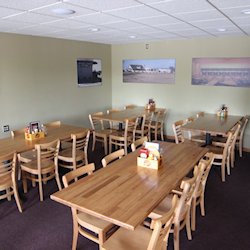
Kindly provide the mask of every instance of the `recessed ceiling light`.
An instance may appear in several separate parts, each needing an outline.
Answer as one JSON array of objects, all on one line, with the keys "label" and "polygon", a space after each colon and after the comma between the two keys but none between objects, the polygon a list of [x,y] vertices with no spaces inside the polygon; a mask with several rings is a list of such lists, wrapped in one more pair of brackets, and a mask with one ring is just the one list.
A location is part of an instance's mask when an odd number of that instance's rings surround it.
[{"label": "recessed ceiling light", "polygon": [[75,11],[70,9],[58,8],[56,8],[51,11],[53,12],[60,15],[70,15],[75,13]]},{"label": "recessed ceiling light", "polygon": [[226,29],[224,28],[218,28],[217,31],[222,32],[226,31]]},{"label": "recessed ceiling light", "polygon": [[89,31],[96,32],[101,30],[98,28],[90,28]]},{"label": "recessed ceiling light", "polygon": [[247,10],[242,10],[241,13],[248,15],[250,14],[250,9],[245,9]]},{"label": "recessed ceiling light", "polygon": [[131,35],[130,34],[129,38],[133,39],[137,37],[135,35]]}]

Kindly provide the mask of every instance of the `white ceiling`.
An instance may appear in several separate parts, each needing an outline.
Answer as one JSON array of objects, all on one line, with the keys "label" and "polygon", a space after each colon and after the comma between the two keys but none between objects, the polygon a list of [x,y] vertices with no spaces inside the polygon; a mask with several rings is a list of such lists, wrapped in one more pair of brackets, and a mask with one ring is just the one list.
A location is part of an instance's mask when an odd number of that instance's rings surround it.
[{"label": "white ceiling", "polygon": [[[48,0],[0,0],[0,32],[15,33],[20,34],[58,38],[112,44],[143,42],[174,39],[187,39],[201,37],[244,36],[250,36],[250,15],[243,14],[242,10],[250,10],[250,0],[154,0]],[[70,15],[58,15],[51,10],[59,8],[70,9],[76,12]],[[92,31],[93,27],[99,29],[98,31]],[[217,29],[227,29],[222,32]]]}]

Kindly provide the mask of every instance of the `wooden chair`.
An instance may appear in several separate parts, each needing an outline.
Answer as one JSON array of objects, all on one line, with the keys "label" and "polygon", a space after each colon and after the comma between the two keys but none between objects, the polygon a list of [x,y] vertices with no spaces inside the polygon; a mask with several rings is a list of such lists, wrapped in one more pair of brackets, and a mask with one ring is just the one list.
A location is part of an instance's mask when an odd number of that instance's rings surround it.
[{"label": "wooden chair", "polygon": [[161,136],[161,140],[164,141],[164,128],[165,120],[167,112],[167,111],[165,108],[164,110],[158,111],[155,115],[155,121],[153,118],[150,125],[148,134],[149,138],[149,141],[151,141],[151,134],[155,135],[154,136],[154,140],[157,140],[159,134]]},{"label": "wooden chair", "polygon": [[146,136],[143,137],[134,141],[131,145],[131,150],[133,153],[136,149],[144,144],[144,142],[147,142],[148,141],[148,137]]},{"label": "wooden chair", "polygon": [[205,112],[201,111],[202,112],[198,112],[196,115],[197,118],[201,117],[205,115]]},{"label": "wooden chair", "polygon": [[120,149],[118,150],[113,152],[108,155],[107,155],[101,160],[103,168],[104,167],[105,167],[112,162],[118,159],[121,159],[125,154],[125,153],[124,149]]},{"label": "wooden chair", "polygon": [[184,142],[185,139],[181,129],[181,125],[182,126],[186,124],[186,121],[184,120],[178,120],[180,121],[176,121],[172,126],[174,134],[175,139],[175,143],[178,144]]},{"label": "wooden chair", "polygon": [[147,136],[150,141],[151,137],[148,136],[150,135],[149,132],[151,129],[151,124],[153,120],[154,114],[153,112],[149,111],[144,114],[145,118],[144,127],[144,131],[145,133],[143,134],[147,135]]},{"label": "wooden chair", "polygon": [[61,185],[59,177],[58,168],[58,155],[60,144],[60,140],[55,140],[48,143],[40,144],[36,144],[35,149],[37,154],[36,159],[26,163],[21,162],[22,177],[24,193],[27,193],[27,178],[34,182],[38,182],[39,186],[40,201],[43,201],[43,189],[42,184],[47,182],[49,180],[55,178],[58,186],[59,190],[61,190]]},{"label": "wooden chair", "polygon": [[[119,128],[119,122],[109,121],[109,128],[113,130],[118,130]],[[116,113],[114,112],[118,112],[121,110],[119,109],[109,109],[108,111],[107,109],[107,114]]]},{"label": "wooden chair", "polygon": [[89,119],[92,129],[93,138],[92,151],[94,151],[95,147],[96,141],[103,143],[104,147],[105,155],[109,154],[108,153],[108,142],[109,136],[112,132],[112,130],[110,129],[104,129],[104,125],[102,120],[96,119],[91,116],[96,115],[101,115],[104,113],[102,112],[97,112],[99,113],[89,114]]},{"label": "wooden chair", "polygon": [[238,137],[237,135],[236,145],[239,151],[239,154],[241,158],[242,156],[243,146],[243,142],[245,130],[249,120],[249,116],[245,116],[241,121],[242,123],[240,131]]},{"label": "wooden chair", "polygon": [[87,155],[89,139],[90,135],[90,130],[87,130],[87,131],[79,133],[73,134],[71,135],[72,143],[72,147],[64,150],[60,151],[58,155],[59,166],[62,167],[72,170],[76,170],[75,169],[84,165],[88,164],[88,155]]},{"label": "wooden chair", "polygon": [[23,213],[22,212],[22,206],[19,197],[17,185],[16,175],[16,171],[17,167],[16,162],[17,157],[16,152],[13,152],[8,154],[0,156],[0,200],[7,198],[10,202],[11,196],[14,195],[19,212]]},{"label": "wooden chair", "polygon": [[216,166],[220,166],[221,170],[221,176],[222,182],[225,182],[225,173],[226,163],[227,165],[227,170],[230,171],[229,160],[230,155],[229,152],[229,146],[230,146],[232,142],[233,136],[232,132],[229,132],[228,135],[226,142],[227,143],[219,143],[214,142],[213,145],[208,145],[206,146],[209,150],[211,152],[214,154],[214,158],[213,163],[212,165]]},{"label": "wooden chair", "polygon": [[[180,188],[182,189],[177,205],[173,222],[173,229],[169,231],[174,234],[174,249],[179,250],[179,234],[180,230],[186,227],[187,236],[189,240],[192,240],[192,237],[190,223],[190,212],[194,194],[198,188],[200,184],[203,172],[205,167],[202,162],[202,166],[196,171],[194,176],[187,180],[182,181]],[[149,216],[152,220],[151,225],[154,226],[155,220],[161,216],[167,211],[169,210],[169,206],[172,195],[169,195],[157,206]]]},{"label": "wooden chair", "polygon": [[123,131],[114,131],[109,137],[109,152],[112,152],[112,147],[114,144],[115,148],[119,147],[120,148],[124,148],[125,154],[126,156],[128,152],[128,148],[135,140],[135,131],[139,121],[139,117],[138,117],[132,120],[126,120],[125,123],[125,127]]},{"label": "wooden chair", "polygon": [[[85,237],[99,244],[100,248],[108,237],[107,233],[115,226],[110,223],[85,213],[79,211],[72,207],[73,229],[73,234],[72,249],[76,249],[78,236],[79,233]],[[88,175],[92,174],[95,169],[94,163],[89,164],[79,168],[70,172],[63,176],[62,180],[65,188],[68,187],[71,182],[87,174]]]},{"label": "wooden chair", "polygon": [[147,250],[167,249],[169,233],[170,232],[170,228],[172,224],[177,203],[177,196],[173,196],[172,202],[170,210],[162,215],[160,218],[156,219],[154,224],[153,231],[152,230],[141,225],[137,226],[134,231],[123,228],[118,229],[102,246],[102,250],[115,250],[113,249],[120,250],[144,250],[149,249]]},{"label": "wooden chair", "polygon": [[[193,141],[196,142],[201,143],[205,143],[205,134],[201,132],[195,131],[185,131],[188,132],[188,139]],[[196,117],[191,116],[186,119],[186,123],[192,123],[196,119],[201,116],[203,115],[201,113],[203,113],[204,116],[204,112],[202,112],[201,112],[196,115]]]}]

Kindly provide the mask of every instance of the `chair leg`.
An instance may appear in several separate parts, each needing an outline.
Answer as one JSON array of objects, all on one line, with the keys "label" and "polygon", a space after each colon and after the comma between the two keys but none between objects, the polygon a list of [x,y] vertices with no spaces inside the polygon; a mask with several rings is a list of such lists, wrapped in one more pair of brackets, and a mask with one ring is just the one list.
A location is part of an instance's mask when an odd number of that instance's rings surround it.
[{"label": "chair leg", "polygon": [[22,207],[19,196],[16,183],[14,181],[13,183],[13,187],[14,195],[17,206],[20,213],[22,213]]},{"label": "chair leg", "polygon": [[22,171],[22,181],[24,193],[27,193],[27,179],[25,171]]},{"label": "chair leg", "polygon": [[39,181],[38,185],[39,183],[39,189],[40,201],[43,201],[43,193],[42,180],[41,175],[38,176]]},{"label": "chair leg", "polygon": [[93,138],[92,147],[92,151],[94,151],[96,142],[96,138],[94,132],[93,134]]},{"label": "chair leg", "polygon": [[73,227],[73,233],[72,246],[72,250],[76,250],[78,237],[78,223],[76,218],[77,214],[76,209],[73,209],[72,207],[72,211]]},{"label": "chair leg", "polygon": [[241,158],[242,156],[242,143],[239,143],[239,154]]},{"label": "chair leg", "polygon": [[62,188],[59,176],[58,172],[57,174],[56,172],[55,176],[57,184],[59,190],[63,189]]},{"label": "chair leg", "polygon": [[7,199],[9,201],[11,201],[11,196],[10,192],[11,192],[10,188],[8,188],[6,189]]},{"label": "chair leg", "polygon": [[179,224],[177,227],[175,224],[174,229],[174,250],[179,250],[179,230],[180,232]]},{"label": "chair leg", "polygon": [[221,165],[221,174],[222,182],[225,182],[225,161],[223,161]]},{"label": "chair leg", "polygon": [[107,141],[107,137],[105,137],[104,140],[104,150],[106,156],[108,153]]},{"label": "chair leg", "polygon": [[163,134],[164,130],[163,132],[163,126],[161,129],[161,140],[164,141],[164,132]]},{"label": "chair leg", "polygon": [[186,229],[188,240],[192,240],[191,228],[190,223],[190,209],[187,214],[185,219]]},{"label": "chair leg", "polygon": [[205,216],[205,211],[204,198],[204,194],[202,194],[200,199],[200,203],[201,215],[204,216]]},{"label": "chair leg", "polygon": [[191,230],[194,231],[196,230],[196,198],[194,198],[191,206]]}]

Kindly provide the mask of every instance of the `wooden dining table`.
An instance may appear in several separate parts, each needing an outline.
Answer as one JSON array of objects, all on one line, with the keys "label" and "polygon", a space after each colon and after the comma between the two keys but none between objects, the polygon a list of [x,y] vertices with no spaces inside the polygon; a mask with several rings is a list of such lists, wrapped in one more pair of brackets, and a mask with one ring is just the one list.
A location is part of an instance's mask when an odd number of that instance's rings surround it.
[{"label": "wooden dining table", "polygon": [[227,117],[221,117],[214,114],[205,113],[203,116],[201,116],[193,121],[182,126],[181,128],[182,130],[191,131],[195,131],[202,132],[206,134],[206,144],[211,144],[211,134],[215,134],[223,136],[225,136],[231,128],[233,128],[236,124],[238,122],[242,119],[242,116],[230,115],[225,116]]},{"label": "wooden dining table", "polygon": [[141,224],[148,215],[179,183],[193,168],[198,161],[204,156],[208,149],[199,147],[195,144],[191,143],[187,143],[177,144],[159,141],[162,154],[162,163],[158,170],[137,166],[137,162],[138,150],[112,163],[108,166],[97,171],[90,175],[79,180],[68,187],[51,195],[51,199],[67,206],[75,208],[78,210],[105,220],[127,229],[134,230],[140,224]]},{"label": "wooden dining table", "polygon": [[61,124],[60,126],[52,127],[48,127],[47,130],[47,135],[43,138],[32,140],[33,141],[26,140],[24,134],[22,135],[18,135],[13,138],[11,137],[0,139],[0,155],[8,154],[9,153],[15,151],[19,153],[30,150],[34,148],[35,144],[40,143],[45,143],[57,139],[63,140],[64,139],[70,138],[71,134],[74,133],[82,132],[87,130],[87,128],[80,127],[71,125]]}]

